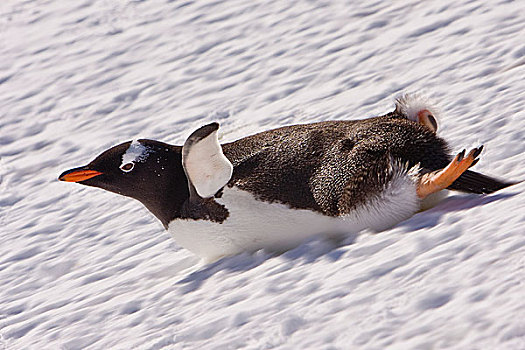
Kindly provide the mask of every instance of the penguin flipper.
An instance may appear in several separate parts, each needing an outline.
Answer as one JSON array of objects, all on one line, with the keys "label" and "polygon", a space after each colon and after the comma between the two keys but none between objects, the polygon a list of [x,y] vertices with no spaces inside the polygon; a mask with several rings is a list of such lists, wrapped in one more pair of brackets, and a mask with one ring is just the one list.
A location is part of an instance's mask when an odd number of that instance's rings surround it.
[{"label": "penguin flipper", "polygon": [[192,133],[185,142],[182,149],[182,164],[188,180],[188,185],[190,189],[190,194],[196,194],[202,198],[208,198],[212,197],[222,188],[227,184],[231,177],[233,172],[233,166],[229,160],[224,156],[221,145],[219,143],[217,133],[219,127],[219,123],[212,123],[201,127]]},{"label": "penguin flipper", "polygon": [[467,170],[446,189],[460,191],[469,193],[482,194],[489,194],[512,185],[516,184],[516,182],[506,182],[484,175],[480,173],[469,170]]}]

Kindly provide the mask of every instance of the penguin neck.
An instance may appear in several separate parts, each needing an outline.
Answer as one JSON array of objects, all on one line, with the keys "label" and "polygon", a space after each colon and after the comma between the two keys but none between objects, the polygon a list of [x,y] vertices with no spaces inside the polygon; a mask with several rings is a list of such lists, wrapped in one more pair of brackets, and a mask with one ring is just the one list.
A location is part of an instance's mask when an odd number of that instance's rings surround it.
[{"label": "penguin neck", "polygon": [[181,217],[182,208],[184,204],[190,197],[187,178],[184,172],[182,164],[182,147],[176,146],[165,145],[165,147],[170,147],[173,152],[170,155],[171,159],[167,168],[163,170],[156,169],[160,172],[163,171],[169,175],[156,179],[150,183],[154,184],[147,190],[140,193],[135,193],[134,198],[140,201],[154,216],[158,218],[166,229],[171,221]]},{"label": "penguin neck", "polygon": [[139,200],[156,218],[160,220],[164,227],[167,229],[170,222],[175,219],[180,218],[183,205],[189,197],[189,192],[186,186],[177,188],[174,186],[163,194],[162,198],[156,197],[151,199]]}]

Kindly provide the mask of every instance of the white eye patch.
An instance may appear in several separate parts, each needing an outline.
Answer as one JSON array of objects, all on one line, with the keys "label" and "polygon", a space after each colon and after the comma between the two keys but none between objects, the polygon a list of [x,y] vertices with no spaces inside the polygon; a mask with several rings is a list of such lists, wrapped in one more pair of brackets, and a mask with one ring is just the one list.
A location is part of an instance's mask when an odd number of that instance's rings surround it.
[{"label": "white eye patch", "polygon": [[[151,150],[136,140],[133,140],[129,147],[122,157],[122,162],[120,168],[124,170],[124,168],[129,168],[128,164],[131,163],[133,164],[138,162],[142,162],[146,161],[147,157],[148,157]],[[133,167],[132,167],[126,171],[131,171]]]}]

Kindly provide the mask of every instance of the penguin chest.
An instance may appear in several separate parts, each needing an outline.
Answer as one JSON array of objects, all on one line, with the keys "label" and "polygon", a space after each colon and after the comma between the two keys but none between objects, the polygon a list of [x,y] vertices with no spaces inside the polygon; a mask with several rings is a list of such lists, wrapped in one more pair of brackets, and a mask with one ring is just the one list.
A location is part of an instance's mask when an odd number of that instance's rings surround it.
[{"label": "penguin chest", "polygon": [[208,261],[212,261],[225,256],[233,255],[243,252],[251,252],[261,249],[280,252],[296,247],[309,238],[316,236],[336,238],[349,234],[354,234],[366,228],[378,231],[386,229],[408,218],[421,209],[422,204],[417,195],[414,178],[406,172],[400,172],[388,183],[382,191],[351,212],[340,216],[328,216],[311,210],[293,209],[284,204],[264,202],[256,199],[251,193],[235,188],[225,188],[222,197],[215,200],[227,208],[229,215],[222,223],[213,222],[208,220],[176,219],[169,224],[168,230],[180,245]]},{"label": "penguin chest", "polygon": [[310,210],[292,209],[285,204],[263,202],[258,200],[250,193],[234,187],[224,189],[223,196],[216,201],[228,208],[229,216],[221,223],[206,220],[176,219],[169,224],[168,230],[173,236],[177,243],[208,261],[212,261],[222,257],[237,254],[243,252],[251,252],[261,249],[280,252],[293,248],[308,238],[318,235],[329,237],[339,237],[351,231],[349,226],[350,222],[343,217],[331,217]]}]

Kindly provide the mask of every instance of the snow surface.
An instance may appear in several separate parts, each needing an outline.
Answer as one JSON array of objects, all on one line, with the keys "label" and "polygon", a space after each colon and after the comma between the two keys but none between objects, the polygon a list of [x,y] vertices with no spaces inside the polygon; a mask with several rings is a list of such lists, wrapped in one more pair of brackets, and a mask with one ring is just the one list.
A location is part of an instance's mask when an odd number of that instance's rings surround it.
[{"label": "snow surface", "polygon": [[486,146],[476,170],[505,178],[525,180],[525,145],[525,8],[521,1],[321,1],[263,0],[239,1],[9,0],[0,2],[0,282],[0,348],[11,349],[449,349],[525,349],[525,199],[523,183],[489,196],[454,194],[439,205],[379,234],[364,232],[337,246],[322,240],[313,240],[278,257],[262,252],[229,258],[206,266],[180,247],[139,202],[96,189],[56,181],[61,171],[85,164],[113,144],[140,137],[181,144],[194,129],[214,120],[220,122],[224,141],[282,125],[332,119],[359,119],[394,109],[393,98],[403,91],[425,92],[443,109],[438,133],[448,139],[455,151],[482,143]]}]

